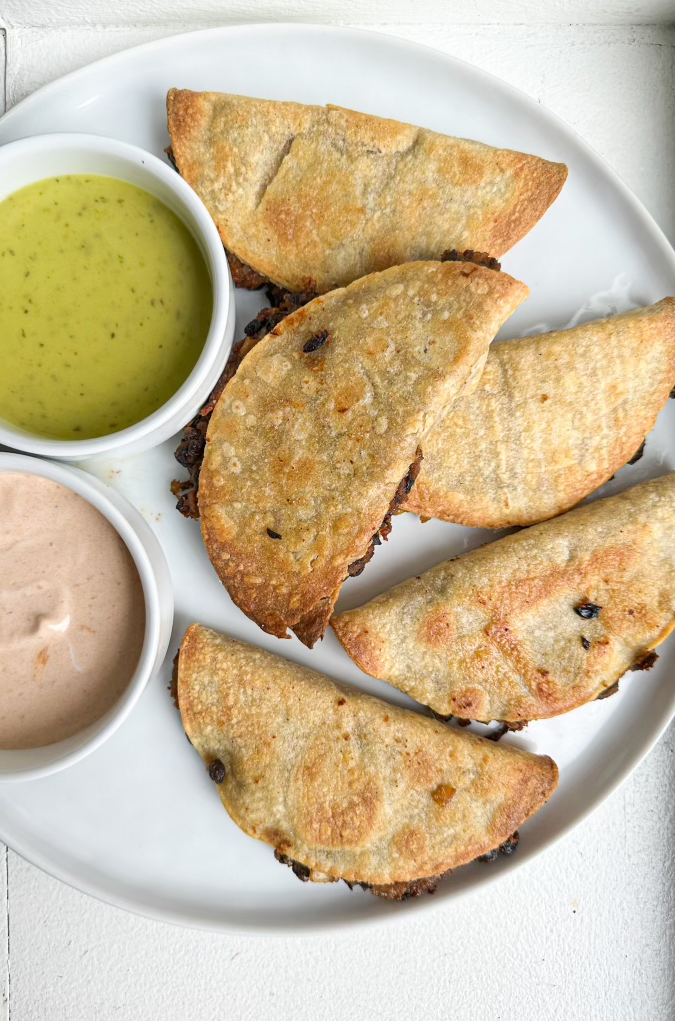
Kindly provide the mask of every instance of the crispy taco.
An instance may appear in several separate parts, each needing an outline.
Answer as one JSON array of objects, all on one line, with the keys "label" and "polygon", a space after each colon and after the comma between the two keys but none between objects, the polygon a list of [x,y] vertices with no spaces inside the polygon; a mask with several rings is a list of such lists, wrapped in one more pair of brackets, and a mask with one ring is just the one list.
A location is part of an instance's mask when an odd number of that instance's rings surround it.
[{"label": "crispy taco", "polygon": [[439,876],[505,844],[514,832],[543,805],[557,787],[558,771],[553,760],[491,741],[384,702],[258,648],[232,640],[195,623],[187,630],[178,657],[176,694],[186,734],[203,759],[228,814],[245,833],[274,847],[277,857],[305,881],[359,883],[387,899],[401,899],[434,888]]},{"label": "crispy taco", "polygon": [[481,250],[498,259],[535,225],[560,192],[568,173],[565,165],[345,109],[264,100],[218,93],[171,89],[167,98],[170,155],[181,175],[199,195],[215,221],[230,258],[235,284],[256,288],[269,280],[291,291],[311,289],[322,293],[375,271],[414,260],[438,259],[446,248]]},{"label": "crispy taco", "polygon": [[569,510],[613,476],[625,463],[639,458],[644,441],[675,384],[675,298],[667,298],[654,305],[585,324],[573,329],[492,344],[480,383],[472,394],[458,399],[425,442],[423,467],[404,508],[422,516],[466,525],[498,529],[533,524]]},{"label": "crispy taco", "polygon": [[313,300],[284,319],[248,353],[219,398],[211,416],[199,481],[199,503],[203,536],[211,561],[235,603],[267,632],[286,638],[289,627],[308,647],[322,637],[343,581],[363,568],[380,536],[389,534],[391,513],[414,485],[427,434],[458,393],[477,384],[490,342],[502,324],[529,293],[527,287],[505,274],[463,262],[419,262],[392,268]]},{"label": "crispy taco", "polygon": [[521,531],[445,563],[399,585],[361,607],[335,616],[331,624],[342,646],[362,670],[395,686],[438,713],[481,721],[501,720],[513,723],[556,716],[611,692],[627,670],[651,668],[658,657],[653,650],[670,634],[675,622],[675,471],[667,475]]}]

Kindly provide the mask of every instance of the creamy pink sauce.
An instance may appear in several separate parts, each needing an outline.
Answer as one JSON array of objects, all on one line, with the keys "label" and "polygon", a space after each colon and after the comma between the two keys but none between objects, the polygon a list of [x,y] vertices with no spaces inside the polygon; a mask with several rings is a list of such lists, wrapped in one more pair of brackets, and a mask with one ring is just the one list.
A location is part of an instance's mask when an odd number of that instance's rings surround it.
[{"label": "creamy pink sauce", "polygon": [[144,596],[138,571],[123,540],[106,518],[83,498],[63,486],[34,474],[0,473],[0,749],[38,747],[66,739],[99,719],[117,700],[132,677],[140,656],[145,630]]}]

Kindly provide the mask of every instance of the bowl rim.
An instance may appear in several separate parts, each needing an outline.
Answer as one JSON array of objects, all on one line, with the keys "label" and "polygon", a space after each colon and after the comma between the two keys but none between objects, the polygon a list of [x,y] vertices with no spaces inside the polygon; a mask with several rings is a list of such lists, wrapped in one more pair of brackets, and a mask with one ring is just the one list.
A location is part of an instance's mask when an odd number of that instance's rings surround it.
[{"label": "bowl rim", "polygon": [[[149,415],[128,427],[107,435],[79,440],[64,440],[42,436],[19,428],[0,418],[0,443],[22,452],[72,460],[109,455],[146,440],[154,433],[159,436],[146,446],[156,445],[177,431],[172,427],[164,435],[160,435],[177,416],[186,421],[192,417],[205,397],[201,389],[216,367],[221,373],[233,339],[228,336],[228,323],[234,302],[231,276],[223,244],[214,221],[198,195],[174,169],[152,153],[135,145],[104,136],[74,132],[55,132],[30,136],[0,145],[0,171],[5,160],[24,157],[39,152],[85,150],[121,159],[136,167],[143,166],[142,172],[166,185],[190,215],[193,222],[188,222],[179,211],[172,209],[194,237],[204,259],[211,281],[213,306],[209,327],[200,355],[189,375],[167,401]],[[11,190],[0,201],[36,181],[49,179],[49,174]],[[94,176],[117,176],[113,172]]]},{"label": "bowl rim", "polygon": [[[0,783],[45,777],[81,760],[105,742],[127,718],[148,683],[163,660],[168,647],[170,627],[163,626],[163,615],[167,613],[173,618],[174,602],[172,588],[160,585],[153,559],[148,548],[148,539],[169,571],[161,545],[139,511],[120,494],[97,478],[76,467],[24,454],[0,451],[0,474],[18,474],[34,475],[54,481],[79,495],[103,515],[117,531],[133,559],[142,585],[145,609],[145,630],[139,661],[126,687],[117,700],[99,719],[84,729],[93,731],[80,745],[55,756],[51,761],[36,765],[18,765],[14,768],[0,767]],[[63,741],[33,749],[16,749],[25,760],[27,752],[70,745],[80,731]],[[1,749],[3,757],[12,755],[13,749]]]}]

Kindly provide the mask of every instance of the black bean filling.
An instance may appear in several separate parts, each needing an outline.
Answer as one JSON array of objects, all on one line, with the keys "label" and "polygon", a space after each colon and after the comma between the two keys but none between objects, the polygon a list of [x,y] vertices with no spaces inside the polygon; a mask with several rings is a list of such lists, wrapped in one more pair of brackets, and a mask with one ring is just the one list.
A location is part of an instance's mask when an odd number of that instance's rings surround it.
[{"label": "black bean filling", "polygon": [[303,347],[303,353],[312,353],[324,346],[328,341],[330,339],[328,331],[324,330],[315,334],[307,341]]},{"label": "black bean filling", "polygon": [[447,249],[441,256],[440,262],[453,261],[457,261],[471,263],[496,271],[501,271],[501,263],[487,253],[483,252],[478,252],[468,249],[461,252],[455,249]]},{"label": "black bean filling", "polygon": [[638,670],[649,671],[654,667],[659,658],[658,654],[652,650],[642,657],[632,665],[631,670],[634,671]]},{"label": "black bean filling", "polygon": [[284,318],[317,296],[313,291],[293,294],[282,290],[271,284],[267,289],[267,296],[272,306],[261,310],[245,328],[245,337],[234,345],[224,371],[205,404],[196,416],[184,429],[180,443],[175,452],[175,459],[190,472],[188,480],[173,480],[170,491],[177,497],[177,510],[187,518],[199,519],[198,494],[199,478],[206,442],[206,435],[212,412],[227,383],[233,377],[246,354]]},{"label": "black bean filling", "polygon": [[222,784],[226,775],[225,767],[221,760],[215,759],[209,764],[208,771],[209,776],[216,784]]},{"label": "black bean filling", "polygon": [[[387,884],[371,884],[366,882],[343,880],[351,891],[357,886],[384,899],[401,901],[420,896],[423,893],[434,893],[440,880],[446,875],[450,875],[450,870],[440,875],[421,878],[407,882],[402,882]],[[510,837],[496,848],[483,855],[478,856],[475,861],[489,863],[498,859],[499,855],[510,856],[516,852],[519,842],[519,833],[517,829]],[[311,872],[310,868],[275,849],[274,854],[277,861],[290,867],[295,875],[303,882],[307,882],[310,878]]]},{"label": "black bean filling", "polygon": [[596,604],[588,602],[584,602],[574,607],[575,612],[583,619],[597,619],[600,615],[602,607]]},{"label": "black bean filling", "polygon": [[639,461],[643,456],[646,443],[646,438],[645,438],[638,449],[635,453],[627,463],[628,465],[632,465]]}]

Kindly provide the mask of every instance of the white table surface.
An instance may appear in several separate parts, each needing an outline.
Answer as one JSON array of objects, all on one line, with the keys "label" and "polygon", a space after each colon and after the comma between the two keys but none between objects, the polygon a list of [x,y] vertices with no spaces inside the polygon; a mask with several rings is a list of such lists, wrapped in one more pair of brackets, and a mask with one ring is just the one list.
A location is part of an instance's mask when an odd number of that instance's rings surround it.
[{"label": "white table surface", "polygon": [[[0,845],[0,984],[3,1021],[240,1021],[314,1019],[321,1021],[417,1021],[671,1021],[675,1016],[675,728],[671,728],[654,752],[617,794],[560,844],[497,887],[389,928],[290,939],[208,935],[147,921],[99,903],[50,878]],[[455,0],[286,0],[0,0],[0,112],[49,80],[108,53],[173,32],[243,20],[317,20],[368,27],[432,45],[481,66],[516,85],[562,116],[616,168],[675,242],[675,25],[674,0]]]}]

